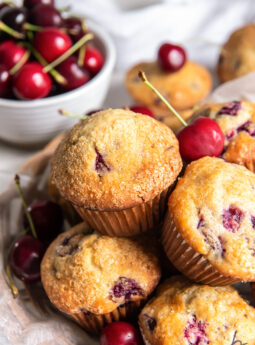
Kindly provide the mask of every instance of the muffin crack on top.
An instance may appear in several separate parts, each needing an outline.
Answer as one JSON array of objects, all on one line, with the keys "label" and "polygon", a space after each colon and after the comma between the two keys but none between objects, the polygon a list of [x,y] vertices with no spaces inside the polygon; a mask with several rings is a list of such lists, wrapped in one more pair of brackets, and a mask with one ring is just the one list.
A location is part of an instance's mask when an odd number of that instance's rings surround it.
[{"label": "muffin crack on top", "polygon": [[133,207],[152,199],[173,184],[182,167],[182,163],[179,151],[178,141],[173,133],[167,126],[148,116],[121,109],[109,109],[97,113],[78,123],[69,131],[58,148],[52,160],[52,180],[56,185],[62,196],[77,206],[81,206],[93,210],[118,210]]}]

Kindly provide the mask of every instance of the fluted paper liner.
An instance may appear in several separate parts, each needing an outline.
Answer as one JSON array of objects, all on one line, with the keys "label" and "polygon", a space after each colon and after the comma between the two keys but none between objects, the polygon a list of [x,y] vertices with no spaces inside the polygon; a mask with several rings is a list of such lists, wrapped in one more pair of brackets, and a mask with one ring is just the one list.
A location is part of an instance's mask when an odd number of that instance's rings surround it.
[{"label": "fluted paper liner", "polygon": [[103,314],[97,314],[82,312],[82,311],[78,313],[70,315],[70,316],[89,332],[93,334],[99,334],[106,325],[116,321],[129,319],[137,315],[143,302],[143,299],[138,301],[132,301],[120,306],[113,311],[109,313]]},{"label": "fluted paper liner", "polygon": [[91,210],[73,205],[77,211],[84,220],[95,230],[102,234],[113,236],[132,236],[149,231],[159,224],[163,217],[166,209],[167,200],[172,186],[170,186],[153,199],[131,208],[117,211],[101,211]]},{"label": "fluted paper liner", "polygon": [[186,241],[181,235],[178,231],[176,227],[169,211],[168,210],[164,223],[162,231],[162,243],[165,251],[169,259],[177,269],[190,279],[198,283],[207,284],[213,286],[221,286],[234,284],[242,281],[241,280],[233,277],[223,275],[202,255],[196,252]]}]

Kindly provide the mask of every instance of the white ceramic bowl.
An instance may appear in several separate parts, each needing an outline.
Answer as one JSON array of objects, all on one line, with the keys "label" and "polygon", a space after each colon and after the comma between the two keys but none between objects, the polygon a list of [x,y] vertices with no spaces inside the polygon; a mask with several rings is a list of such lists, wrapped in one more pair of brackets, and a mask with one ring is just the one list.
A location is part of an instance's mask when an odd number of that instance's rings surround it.
[{"label": "white ceramic bowl", "polygon": [[89,29],[95,34],[95,43],[103,54],[105,58],[104,66],[98,74],[86,84],[77,89],[55,96],[47,98],[31,101],[9,100],[0,98],[0,138],[10,143],[26,146],[39,145],[45,143],[55,136],[60,132],[69,128],[75,123],[74,119],[59,115],[58,110],[65,109],[71,112],[82,115],[86,112],[101,107],[109,87],[112,72],[115,64],[116,56],[115,48],[111,38],[104,30],[94,23],[87,21]]}]

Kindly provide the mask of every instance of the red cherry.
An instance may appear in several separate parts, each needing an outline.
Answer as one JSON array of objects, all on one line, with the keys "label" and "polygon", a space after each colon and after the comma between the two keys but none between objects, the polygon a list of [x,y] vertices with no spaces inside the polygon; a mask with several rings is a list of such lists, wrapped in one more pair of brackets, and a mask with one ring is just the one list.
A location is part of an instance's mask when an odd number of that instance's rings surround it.
[{"label": "red cherry", "polygon": [[0,64],[5,65],[8,70],[10,69],[19,62],[26,52],[26,50],[21,46],[10,40],[9,40],[0,44]]},{"label": "red cherry", "polygon": [[38,52],[42,55],[47,62],[51,62],[59,57],[68,50],[69,50],[72,45],[72,42],[69,36],[59,29],[54,27],[48,27],[50,28],[45,28],[41,31],[36,34],[34,41],[34,46]]},{"label": "red cherry", "polygon": [[23,6],[29,9],[31,9],[38,5],[43,4],[47,5],[51,5],[54,6],[54,0],[24,0],[23,2]]},{"label": "red cherry", "polygon": [[205,117],[201,117],[197,119],[192,124],[186,127],[179,133],[177,137],[179,141],[181,155],[184,160],[189,162],[206,156],[213,156],[217,157],[222,153],[224,146],[224,135],[218,124],[214,120]]},{"label": "red cherry", "polygon": [[51,78],[47,74],[43,72],[43,67],[40,63],[36,62],[31,62],[24,65],[16,74],[13,79],[13,90],[15,94],[19,99],[28,100],[41,98],[46,97],[49,93],[51,89],[52,83]]},{"label": "red cherry", "polygon": [[63,22],[60,12],[54,7],[50,5],[41,4],[33,8],[30,14],[29,19],[30,17],[30,22],[36,25],[43,27],[58,27],[62,26]]},{"label": "red cherry", "polygon": [[78,66],[76,57],[72,56],[70,56],[70,57],[61,63],[57,68],[57,69],[62,76],[67,80],[67,84],[63,85],[63,89],[67,90],[67,91],[75,89],[85,84],[89,81],[90,77],[89,72],[85,69]]},{"label": "red cherry", "polygon": [[29,235],[26,235],[19,238],[14,244],[11,249],[10,260],[10,264],[14,274],[20,279],[26,282],[34,282],[40,280],[40,264],[45,251],[45,247],[44,247],[43,243]]},{"label": "red cherry", "polygon": [[85,32],[83,28],[82,21],[80,18],[73,17],[69,17],[64,20],[64,27],[68,30],[68,34],[72,37],[73,41],[76,42],[83,36],[84,36]]},{"label": "red cherry", "polygon": [[155,116],[151,110],[146,107],[142,106],[133,106],[129,107],[130,110],[134,112],[144,114],[154,118]]},{"label": "red cherry", "polygon": [[106,326],[103,330],[101,334],[100,341],[100,345],[142,345],[143,343],[141,336],[135,327],[129,323],[125,322],[121,322],[117,321],[119,322],[114,322]]},{"label": "red cherry", "polygon": [[[63,216],[62,211],[59,205],[50,201],[44,200],[42,201],[38,201],[33,203],[28,207],[32,220],[33,221],[38,239],[47,244],[50,242],[61,232],[63,224]],[[23,219],[23,225],[25,229],[29,229],[29,223],[26,214],[24,214]]]},{"label": "red cherry", "polygon": [[104,61],[104,60],[100,52],[94,47],[88,46],[85,51],[84,62],[84,67],[87,68],[92,75],[96,75],[101,69],[103,65]]},{"label": "red cherry", "polygon": [[158,62],[161,67],[165,70],[169,72],[175,72],[181,69],[185,63],[187,59],[185,50],[181,47],[177,45],[175,45],[168,43],[166,43],[160,46],[158,53]]},{"label": "red cherry", "polygon": [[8,69],[5,67],[7,66],[0,65],[0,97],[3,98],[9,97],[11,93],[11,78]]}]

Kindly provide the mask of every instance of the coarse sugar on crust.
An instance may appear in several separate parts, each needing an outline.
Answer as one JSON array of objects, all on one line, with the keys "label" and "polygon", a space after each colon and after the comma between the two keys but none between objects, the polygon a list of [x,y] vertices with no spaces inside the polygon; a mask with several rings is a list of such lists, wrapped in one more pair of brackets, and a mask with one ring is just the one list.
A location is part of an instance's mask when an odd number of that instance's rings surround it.
[{"label": "coarse sugar on crust", "polygon": [[121,109],[109,109],[97,113],[78,123],[69,132],[57,149],[52,161],[52,178],[61,194],[75,205],[84,207],[93,210],[119,210],[129,208],[150,200],[174,183],[181,169],[182,165],[178,142],[174,134],[167,126],[148,116]]},{"label": "coarse sugar on crust", "polygon": [[139,316],[139,325],[144,338],[147,344],[154,345],[185,345],[189,344],[204,345],[208,344],[219,345],[234,344],[232,343],[255,345],[255,331],[254,327],[255,319],[255,309],[247,304],[238,294],[236,290],[230,286],[224,287],[211,287],[207,285],[201,285],[195,284],[180,276],[176,276],[169,279],[159,286],[156,296],[145,305]]},{"label": "coarse sugar on crust", "polygon": [[99,314],[110,313],[126,303],[142,301],[150,295],[157,285],[161,275],[160,263],[157,257],[157,245],[150,240],[150,245],[146,239],[141,237],[132,239],[103,236],[98,234],[89,234],[87,225],[82,223],[57,237],[47,250],[41,265],[41,275],[44,288],[50,300],[59,310],[72,316],[81,312]]},{"label": "coarse sugar on crust", "polygon": [[[250,171],[242,166],[226,162],[219,158],[205,157],[193,162],[187,166],[184,176],[180,178],[175,189],[171,195],[168,202],[168,208],[169,212],[178,232],[197,253],[201,254],[223,275],[245,281],[255,281],[255,175]],[[164,236],[166,239],[168,229],[164,228]]]}]

